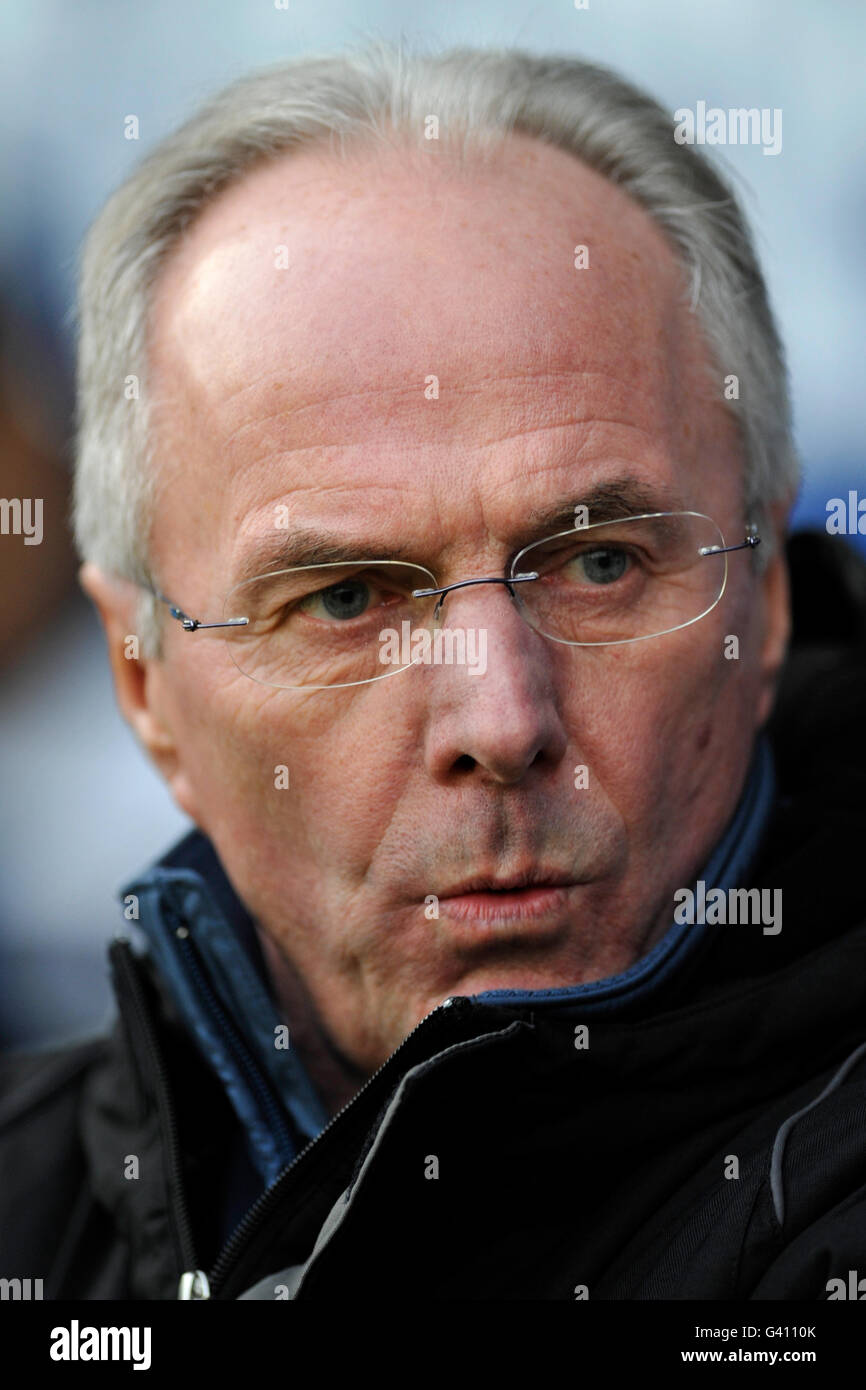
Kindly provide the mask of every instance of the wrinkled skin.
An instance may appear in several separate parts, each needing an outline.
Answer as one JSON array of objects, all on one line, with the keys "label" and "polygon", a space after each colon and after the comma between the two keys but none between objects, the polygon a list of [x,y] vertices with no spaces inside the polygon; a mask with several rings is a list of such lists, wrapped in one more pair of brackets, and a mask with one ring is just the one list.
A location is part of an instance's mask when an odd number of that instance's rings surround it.
[{"label": "wrinkled skin", "polygon": [[[151,369],[158,402],[161,483],[151,539],[152,569],[163,590],[200,618],[220,619],[223,597],[251,543],[273,531],[276,505],[287,503],[291,520],[357,543],[357,553],[386,556],[397,545],[445,582],[500,573],[519,548],[536,538],[531,512],[630,478],[666,507],[692,508],[714,517],[729,544],[743,539],[742,460],[735,428],[722,402],[722,368],[707,386],[703,339],[687,306],[683,274],[660,230],[623,194],[563,151],[514,135],[489,167],[461,173],[444,152],[355,152],[344,164],[328,152],[309,151],[262,166],[210,204],[161,273],[152,321]],[[296,692],[263,687],[239,674],[218,634],[185,632],[169,621],[161,660],[124,662],[121,643],[133,620],[133,589],[86,565],[81,576],[105,620],[121,706],[182,807],[209,834],[236,889],[253,913],[301,1052],[333,1107],[346,1098],[431,1008],[448,996],[502,987],[543,988],[602,978],[637,960],[672,920],[673,891],[697,875],[737,804],[757,730],[768,715],[788,630],[787,588],[780,559],[759,575],[745,551],[730,557],[727,593],[707,618],[679,632],[619,647],[575,649],[546,640],[527,625],[501,584],[462,588],[448,596],[449,623],[488,630],[487,672],[470,678],[459,666],[422,666],[354,689]],[[468,877],[516,875],[532,867],[565,873],[572,883],[529,910],[514,900],[461,917],[447,894]],[[725,635],[739,636],[739,660],[724,659]],[[590,268],[574,269],[576,244],[590,247]],[[290,788],[276,789],[274,768],[289,767]],[[425,398],[425,378],[439,377],[439,400]],[[288,269],[275,269],[275,247],[288,246]],[[440,898],[439,919],[424,914],[428,894]],[[589,786],[575,788],[576,766],[587,766]]]}]

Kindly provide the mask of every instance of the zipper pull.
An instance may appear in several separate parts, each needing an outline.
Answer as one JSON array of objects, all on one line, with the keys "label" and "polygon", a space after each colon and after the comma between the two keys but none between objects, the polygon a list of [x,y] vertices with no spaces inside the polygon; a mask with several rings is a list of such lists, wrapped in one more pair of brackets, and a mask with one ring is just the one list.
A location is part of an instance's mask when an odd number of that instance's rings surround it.
[{"label": "zipper pull", "polygon": [[207,1274],[201,1270],[193,1270],[182,1273],[179,1283],[177,1300],[206,1300],[210,1298],[210,1288]]}]

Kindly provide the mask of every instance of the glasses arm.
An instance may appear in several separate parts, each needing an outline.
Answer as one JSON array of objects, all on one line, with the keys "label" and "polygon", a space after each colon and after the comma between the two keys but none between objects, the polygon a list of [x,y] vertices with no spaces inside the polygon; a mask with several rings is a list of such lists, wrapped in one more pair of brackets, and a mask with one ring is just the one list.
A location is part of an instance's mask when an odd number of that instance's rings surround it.
[{"label": "glasses arm", "polygon": [[[168,607],[171,617],[180,622],[183,630],[190,632],[202,629],[218,629],[248,625],[250,620],[246,616],[219,622],[207,623],[190,616],[172,600],[152,586],[145,586],[157,599]],[[512,584],[535,580],[539,577],[537,573],[532,572],[524,574],[501,577],[479,578],[460,581],[441,588],[418,589],[411,592],[413,597],[423,597],[440,596],[435,610],[437,616],[446,595],[454,589],[474,584],[491,583],[504,583],[513,597]],[[730,546],[712,546],[700,547],[698,554],[703,557],[757,547],[762,542],[755,525],[749,525],[743,542]]]},{"label": "glasses arm", "polygon": [[232,619],[227,621],[215,623],[206,623],[188,616],[178,605],[154,588],[149,591],[162,602],[168,606],[171,617],[181,622],[183,629],[190,632],[200,629],[232,627],[249,624],[249,619],[245,617]]},{"label": "glasses arm", "polygon": [[736,545],[728,546],[709,546],[699,548],[699,555],[705,556],[731,552],[749,548],[755,548],[761,543],[761,539],[757,532],[756,526],[750,525],[747,529],[747,533],[744,541]]}]

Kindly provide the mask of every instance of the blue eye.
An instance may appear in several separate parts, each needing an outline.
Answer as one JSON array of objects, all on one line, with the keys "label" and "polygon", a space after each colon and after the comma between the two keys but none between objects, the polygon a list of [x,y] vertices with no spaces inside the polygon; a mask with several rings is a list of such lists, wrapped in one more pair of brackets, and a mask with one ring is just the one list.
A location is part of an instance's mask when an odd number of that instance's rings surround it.
[{"label": "blue eye", "polygon": [[625,573],[629,565],[629,557],[624,549],[607,547],[583,552],[576,558],[585,578],[594,585],[605,585],[616,581]]},{"label": "blue eye", "polygon": [[360,616],[366,611],[370,601],[370,590],[369,585],[359,580],[353,579],[339,582],[319,592],[315,597],[322,605],[329,617],[340,619],[352,619]]}]

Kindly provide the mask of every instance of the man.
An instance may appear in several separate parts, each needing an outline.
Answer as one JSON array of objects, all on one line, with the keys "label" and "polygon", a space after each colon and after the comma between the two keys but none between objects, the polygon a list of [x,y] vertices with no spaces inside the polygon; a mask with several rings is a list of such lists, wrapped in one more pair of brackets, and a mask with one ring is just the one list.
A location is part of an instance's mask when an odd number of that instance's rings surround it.
[{"label": "man", "polygon": [[796,484],[782,356],[748,236],[732,196],[698,154],[674,142],[672,118],[614,76],[581,62],[468,52],[418,59],[377,45],[357,54],[288,64],[235,85],[155,151],[108,204],[90,233],[82,272],[77,527],[84,585],[104,620],[119,705],[197,830],[123,890],[124,916],[140,930],[109,949],[119,1015],[112,1037],[53,1055],[6,1061],[2,1171],[8,1272],[39,1272],[49,1298],[176,1298],[818,1298],[863,1255],[866,933],[853,867],[861,830],[863,567],[829,537],[796,544],[794,646],[770,738],[766,734],[791,633],[785,527]]}]

